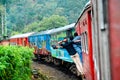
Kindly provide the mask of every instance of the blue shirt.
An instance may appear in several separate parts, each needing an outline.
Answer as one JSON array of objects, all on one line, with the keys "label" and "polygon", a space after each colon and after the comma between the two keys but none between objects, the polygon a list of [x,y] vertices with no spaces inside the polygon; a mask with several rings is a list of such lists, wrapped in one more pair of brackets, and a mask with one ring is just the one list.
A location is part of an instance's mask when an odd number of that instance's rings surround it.
[{"label": "blue shirt", "polygon": [[83,62],[82,57],[82,53],[81,46],[81,42],[74,42],[74,41],[79,40],[81,40],[81,37],[80,36],[76,36],[73,40],[74,44],[73,45],[73,46],[79,55],[80,57],[81,62]]},{"label": "blue shirt", "polygon": [[[76,42],[73,44],[74,48],[81,48],[81,42]],[[73,40],[73,42],[77,40],[81,40],[81,37],[80,36],[76,36]]]}]

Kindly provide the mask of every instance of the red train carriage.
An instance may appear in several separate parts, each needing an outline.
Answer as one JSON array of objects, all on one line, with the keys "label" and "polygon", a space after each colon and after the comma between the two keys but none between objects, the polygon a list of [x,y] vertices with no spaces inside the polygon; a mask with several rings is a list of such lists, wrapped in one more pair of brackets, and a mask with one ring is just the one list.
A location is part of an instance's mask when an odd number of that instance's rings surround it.
[{"label": "red train carriage", "polygon": [[83,65],[86,78],[86,80],[120,80],[120,75],[119,77],[120,69],[120,35],[119,37],[120,29],[120,15],[119,17],[120,12],[119,7],[120,9],[120,0],[91,0],[91,4],[87,5],[80,16],[76,24],[76,29],[77,33],[81,36],[82,43],[83,61]]},{"label": "red train carriage", "polygon": [[33,32],[29,33],[21,34],[10,37],[10,45],[14,45],[25,46],[29,46],[28,37],[29,36],[33,34],[35,32]]},{"label": "red train carriage", "polygon": [[0,41],[0,45],[9,45],[9,40],[7,38],[6,40],[2,40]]},{"label": "red train carriage", "polygon": [[82,50],[83,56],[83,66],[85,74],[87,80],[94,80],[95,74],[95,73],[94,69],[95,71],[94,66],[93,56],[92,49],[92,34],[91,25],[92,27],[91,21],[92,23],[91,18],[91,5],[92,4],[88,3],[85,8],[83,12],[81,14],[76,25],[76,32],[80,35],[81,35]]},{"label": "red train carriage", "polygon": [[93,9],[93,23],[94,21],[93,25],[92,30],[93,28],[93,39],[94,45],[93,43],[94,48],[93,49],[93,53],[97,63],[100,63],[97,66],[98,70],[99,70],[98,72],[99,78],[97,79],[102,80],[120,80],[120,74],[119,76],[120,72],[120,35],[119,37],[120,29],[120,9],[119,11],[120,5],[120,0],[90,0],[92,1]]}]

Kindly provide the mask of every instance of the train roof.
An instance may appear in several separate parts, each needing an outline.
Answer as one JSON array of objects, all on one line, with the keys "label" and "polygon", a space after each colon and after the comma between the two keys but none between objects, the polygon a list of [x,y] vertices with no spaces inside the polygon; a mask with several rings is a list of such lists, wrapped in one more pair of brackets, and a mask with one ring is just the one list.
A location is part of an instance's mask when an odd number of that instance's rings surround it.
[{"label": "train roof", "polygon": [[48,34],[52,34],[56,33],[67,30],[73,28],[74,28],[75,23],[72,23],[72,24],[64,26],[64,27],[55,28],[53,29],[40,32],[34,34],[31,36],[35,35],[39,35]]},{"label": "train roof", "polygon": [[75,24],[75,26],[76,26],[79,20],[83,14],[87,9],[91,7],[91,1],[87,2],[80,14],[80,15]]},{"label": "train roof", "polygon": [[10,39],[17,38],[22,38],[27,37],[35,33],[36,32],[29,32],[31,33],[19,34],[15,35],[10,37]]},{"label": "train roof", "polygon": [[75,23],[72,23],[72,24],[64,26],[64,27],[57,28],[53,30],[50,34],[52,34],[63,31],[68,30],[72,28],[74,28]]}]

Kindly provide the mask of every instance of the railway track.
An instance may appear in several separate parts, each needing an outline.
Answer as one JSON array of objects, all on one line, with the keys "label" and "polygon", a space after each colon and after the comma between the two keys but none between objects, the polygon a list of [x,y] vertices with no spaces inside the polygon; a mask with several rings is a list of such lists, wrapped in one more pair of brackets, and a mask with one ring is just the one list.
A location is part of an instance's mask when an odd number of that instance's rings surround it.
[{"label": "railway track", "polygon": [[[39,70],[37,71],[41,73],[39,74],[44,74],[42,75],[49,77],[46,79],[51,80],[83,80],[79,77],[78,77],[70,72],[68,69],[62,66],[56,66],[51,63],[48,64],[48,63],[43,62],[33,61],[32,65],[32,69],[34,69]],[[35,78],[37,79],[32,79],[35,80],[41,80],[43,79]],[[46,80],[45,78],[44,80]]]}]

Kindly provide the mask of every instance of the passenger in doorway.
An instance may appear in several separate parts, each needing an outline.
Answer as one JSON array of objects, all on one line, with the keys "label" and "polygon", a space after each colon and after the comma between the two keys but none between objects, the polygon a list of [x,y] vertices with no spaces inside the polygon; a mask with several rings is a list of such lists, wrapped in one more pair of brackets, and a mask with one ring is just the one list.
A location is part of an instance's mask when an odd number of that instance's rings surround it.
[{"label": "passenger in doorway", "polygon": [[74,42],[72,41],[68,42],[68,38],[66,37],[65,36],[64,40],[58,42],[58,44],[61,46],[56,46],[56,48],[62,48],[66,49],[73,60],[80,74],[78,75],[84,75],[83,69],[82,65],[80,61],[79,55],[76,50],[75,50],[73,46]]},{"label": "passenger in doorway", "polygon": [[73,46],[79,55],[80,56],[80,60],[83,64],[82,52],[81,45],[81,37],[79,36],[78,35],[76,31],[74,34],[74,37],[73,42],[74,42]]}]

